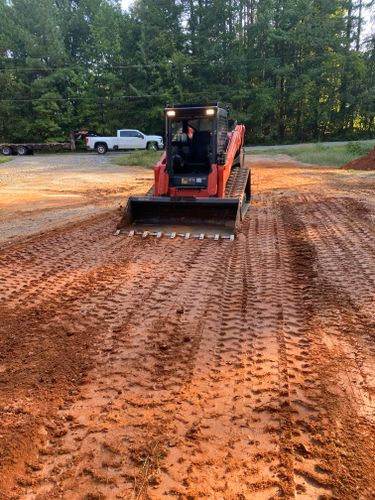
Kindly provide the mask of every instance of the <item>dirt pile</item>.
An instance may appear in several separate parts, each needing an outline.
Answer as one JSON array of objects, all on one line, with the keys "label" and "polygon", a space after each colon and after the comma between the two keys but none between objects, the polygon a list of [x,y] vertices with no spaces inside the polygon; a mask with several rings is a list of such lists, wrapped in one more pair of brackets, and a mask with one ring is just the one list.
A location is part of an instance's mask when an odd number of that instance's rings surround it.
[{"label": "dirt pile", "polygon": [[372,150],[367,154],[361,157],[351,161],[341,167],[341,169],[345,169],[364,170],[366,171],[375,170],[375,148]]}]

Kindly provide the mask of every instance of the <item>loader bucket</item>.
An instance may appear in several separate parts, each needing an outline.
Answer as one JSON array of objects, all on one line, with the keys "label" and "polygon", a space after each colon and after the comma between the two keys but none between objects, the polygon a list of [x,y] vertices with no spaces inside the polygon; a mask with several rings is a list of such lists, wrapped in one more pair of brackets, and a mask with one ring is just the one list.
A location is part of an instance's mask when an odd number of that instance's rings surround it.
[{"label": "loader bucket", "polygon": [[229,237],[234,235],[241,219],[240,200],[236,198],[210,198],[134,197],[130,197],[121,222],[119,228],[140,233],[160,234],[199,235]]}]

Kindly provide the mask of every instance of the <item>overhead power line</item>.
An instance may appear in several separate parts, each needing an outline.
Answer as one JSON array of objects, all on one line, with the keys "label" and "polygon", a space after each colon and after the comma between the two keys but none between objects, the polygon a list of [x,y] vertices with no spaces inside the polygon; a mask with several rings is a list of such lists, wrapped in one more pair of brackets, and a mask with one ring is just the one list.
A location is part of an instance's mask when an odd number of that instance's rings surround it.
[{"label": "overhead power line", "polygon": [[[142,64],[144,63],[108,66],[100,68],[96,67],[90,68],[84,68],[86,71],[93,70],[108,71],[118,69],[140,68],[139,69],[154,67],[161,67],[167,65],[179,67],[181,63],[170,61],[165,61],[163,62]],[[76,65],[72,66],[62,66],[40,67],[29,67],[25,66],[21,67],[0,67],[0,72],[13,71],[43,71],[68,70],[82,70],[83,68],[81,65]],[[200,61],[184,62],[183,65],[187,67],[192,66],[221,66],[224,64],[215,62],[211,61]],[[269,57],[265,58],[259,57],[261,58],[251,58],[248,62],[265,61],[276,61],[281,59],[278,57]]]},{"label": "overhead power line", "polygon": [[[26,67],[28,66],[20,67],[1,67],[0,71],[48,71],[61,70],[59,69],[66,70],[73,70],[78,69],[82,70],[84,66],[80,65],[75,65],[73,66],[62,66],[40,67]],[[100,68],[101,70],[122,69],[133,68],[152,67],[162,65],[162,63],[157,63],[141,64],[139,63],[137,64],[122,65],[116,66],[111,66]],[[85,68],[86,70],[95,69],[99,68],[94,67],[92,68]],[[167,62],[163,64],[175,64],[171,63]]]},{"label": "overhead power line", "polygon": [[[229,95],[229,92],[224,90],[219,90],[213,91],[211,88],[209,91],[191,92],[184,92],[166,95],[160,94],[125,95],[117,96],[80,96],[58,97],[18,98],[1,98],[0,102],[52,102],[58,102],[75,101],[86,100],[102,102],[120,99],[151,99],[149,98],[167,100],[173,98],[179,98],[181,95],[194,97],[195,96],[200,96],[210,94],[223,95]],[[231,87],[230,92],[235,93],[238,98],[238,93],[246,91],[246,89],[232,89]]]},{"label": "overhead power line", "polygon": [[0,99],[1,102],[17,102],[40,101],[62,101],[85,100],[101,100],[103,101],[113,99],[130,99],[156,97],[156,95],[147,94],[145,95],[134,95],[112,96],[81,96],[59,97],[50,97],[28,98],[10,98]]}]

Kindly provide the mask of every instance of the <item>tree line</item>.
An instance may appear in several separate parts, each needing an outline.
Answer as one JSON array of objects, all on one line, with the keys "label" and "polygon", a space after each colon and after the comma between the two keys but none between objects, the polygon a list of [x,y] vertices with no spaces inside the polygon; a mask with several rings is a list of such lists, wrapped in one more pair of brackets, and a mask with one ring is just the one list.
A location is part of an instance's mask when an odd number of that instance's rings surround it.
[{"label": "tree line", "polygon": [[246,123],[247,143],[275,143],[346,138],[350,139],[373,137],[375,132],[375,34],[364,29],[375,0],[135,0],[128,13],[122,10],[120,0],[0,0],[0,141],[53,141],[66,139],[71,130],[85,128],[108,134],[121,127],[139,128],[147,133],[163,133],[162,109],[166,103],[201,102],[216,100],[232,103],[232,118]]}]

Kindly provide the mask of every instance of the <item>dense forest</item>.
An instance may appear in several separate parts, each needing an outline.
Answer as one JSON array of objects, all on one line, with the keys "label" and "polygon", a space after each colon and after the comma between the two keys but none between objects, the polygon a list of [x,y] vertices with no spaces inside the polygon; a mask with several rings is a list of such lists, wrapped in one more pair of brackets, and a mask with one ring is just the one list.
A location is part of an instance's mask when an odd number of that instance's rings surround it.
[{"label": "dense forest", "polygon": [[374,137],[375,131],[375,34],[370,32],[365,23],[371,15],[375,0],[135,0],[128,12],[122,11],[120,0],[0,0],[0,140],[61,140],[67,138],[70,130],[82,128],[94,129],[101,133],[112,133],[119,127],[134,127],[149,133],[163,133],[162,109],[166,103],[199,102],[217,100],[232,103],[232,117],[247,125],[247,143],[264,143]]}]

